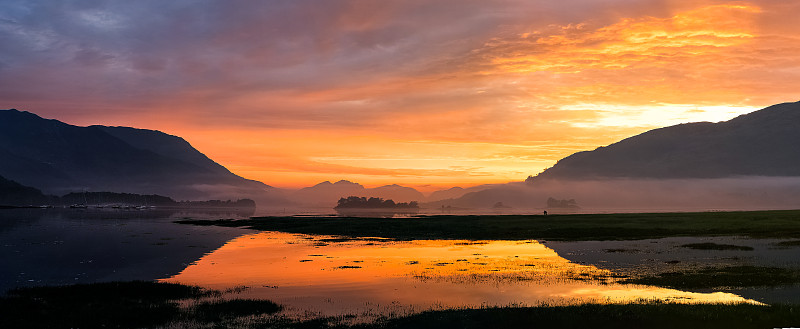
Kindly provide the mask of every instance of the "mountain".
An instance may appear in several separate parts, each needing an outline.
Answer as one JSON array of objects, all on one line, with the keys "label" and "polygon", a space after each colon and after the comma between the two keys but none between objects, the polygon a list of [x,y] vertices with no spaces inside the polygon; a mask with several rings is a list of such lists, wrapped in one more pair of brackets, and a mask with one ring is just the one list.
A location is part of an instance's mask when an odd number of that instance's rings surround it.
[{"label": "mountain", "polygon": [[334,183],[327,181],[309,187],[303,188],[294,192],[289,195],[290,200],[299,204],[310,205],[324,207],[331,207],[335,206],[340,198],[352,196],[365,197],[377,197],[385,199],[390,199],[396,202],[403,202],[420,201],[424,199],[424,195],[415,189],[394,184],[373,188],[365,188],[363,185],[345,180],[341,180]]},{"label": "mountain", "polygon": [[154,130],[141,129],[126,127],[90,126],[96,127],[113,136],[137,148],[150,151],[165,157],[170,157],[184,162],[193,164],[200,167],[221,175],[233,175],[228,169],[210,159],[204,154],[195,149],[186,141],[182,138]]},{"label": "mountain", "polygon": [[55,120],[42,118],[32,113],[12,109],[0,111],[0,175],[26,186],[32,186],[47,194],[63,195],[70,192],[91,191],[108,191],[147,194],[155,193],[181,199],[233,198],[260,192],[270,188],[263,183],[245,179],[232,173],[195,149],[184,139],[157,131],[122,127],[91,126],[82,128]]},{"label": "mountain", "polygon": [[586,211],[640,212],[645,211],[678,211],[796,209],[800,206],[800,128],[800,102],[779,104],[723,122],[715,123],[704,122],[684,124],[652,130],[593,151],[579,152],[565,158],[535,177],[529,177],[525,184],[511,183],[465,194],[458,198],[431,202],[422,206],[435,209],[448,206],[464,208],[488,208],[497,202],[519,209],[558,211],[547,204],[548,199],[574,200]]},{"label": "mountain", "polygon": [[423,205],[428,208],[436,209],[449,206],[463,208],[490,208],[499,202],[507,206],[511,206],[515,208],[523,208],[537,206],[536,202],[542,200],[537,200],[529,195],[532,189],[520,182],[513,182],[505,184],[481,185],[480,188],[470,188],[461,190],[462,194],[455,197],[444,199],[433,199],[429,197],[429,201]]},{"label": "mountain", "polygon": [[682,124],[653,130],[592,151],[578,152],[561,160],[528,182],[541,179],[576,180],[616,178],[713,178],[755,176],[800,176],[800,102],[774,105],[761,110],[740,116],[728,121],[716,123],[703,122]]},{"label": "mountain", "polygon": [[45,204],[49,204],[53,197],[44,195],[40,190],[31,187],[25,186],[13,181],[0,176],[0,206],[38,205]]},{"label": "mountain", "polygon": [[468,193],[477,192],[495,187],[495,185],[489,184],[485,184],[467,188],[457,187],[453,187],[448,189],[435,191],[430,194],[426,199],[426,202],[434,202],[442,200],[453,199],[459,198],[463,196]]},{"label": "mountain", "polygon": [[467,193],[465,189],[457,186],[448,189],[442,190],[438,190],[431,193],[427,198],[427,202],[433,202],[441,200],[451,199],[458,198],[462,196]]},{"label": "mountain", "polygon": [[328,207],[333,207],[340,198],[350,196],[364,196],[366,190],[365,187],[359,184],[344,180],[341,180],[335,183],[329,181],[325,181],[310,187],[303,188],[291,194],[290,199],[300,204]]},{"label": "mountain", "polygon": [[369,189],[368,188],[368,193],[373,196],[392,200],[399,203],[402,202],[420,201],[425,199],[425,196],[420,192],[413,188],[401,186],[396,184],[392,184]]}]

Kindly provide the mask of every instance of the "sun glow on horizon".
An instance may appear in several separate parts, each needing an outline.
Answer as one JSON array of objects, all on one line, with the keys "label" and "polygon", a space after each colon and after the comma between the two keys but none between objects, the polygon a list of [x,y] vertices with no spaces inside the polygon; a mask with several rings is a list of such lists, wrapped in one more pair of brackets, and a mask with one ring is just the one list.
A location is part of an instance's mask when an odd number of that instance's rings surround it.
[{"label": "sun glow on horizon", "polygon": [[[174,18],[168,15],[187,10],[178,3],[158,14],[142,16],[116,5],[89,10],[67,6],[57,16],[64,25],[57,29],[46,19],[25,16],[25,10],[0,13],[0,34],[15,52],[0,57],[0,99],[9,106],[73,124],[103,124],[155,129],[179,136],[238,175],[279,187],[298,188],[343,178],[371,187],[396,183],[428,191],[440,188],[520,181],[553,165],[557,160],[579,151],[591,150],[652,129],[687,122],[722,121],[777,103],[797,100],[795,84],[800,78],[800,31],[795,22],[800,4],[765,1],[660,1],[634,6],[624,1],[610,0],[575,5],[543,5],[539,0],[516,4],[508,10],[488,10],[501,5],[492,0],[465,6],[447,1],[432,3],[382,2],[381,6],[321,4],[312,8],[291,4],[278,11],[257,4],[245,11],[231,8],[217,12],[223,19],[209,22],[190,15]],[[295,25],[309,15],[316,18],[314,25]],[[174,29],[172,24],[188,24],[192,29]]]}]

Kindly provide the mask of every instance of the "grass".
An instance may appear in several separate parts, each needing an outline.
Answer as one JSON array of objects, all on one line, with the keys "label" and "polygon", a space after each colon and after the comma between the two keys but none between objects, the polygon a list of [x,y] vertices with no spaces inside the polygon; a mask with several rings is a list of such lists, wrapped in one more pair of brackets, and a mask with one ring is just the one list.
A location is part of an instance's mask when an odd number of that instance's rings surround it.
[{"label": "grass", "polygon": [[378,237],[401,240],[441,239],[488,240],[525,240],[529,239],[574,241],[587,240],[630,240],[684,236],[745,236],[757,238],[800,238],[800,211],[786,211],[667,213],[551,215],[547,216],[531,215],[432,216],[405,218],[311,217],[265,217],[242,220],[182,220],[177,223],[200,225],[213,225],[295,233],[331,235],[354,238],[359,237]]},{"label": "grass", "polygon": [[99,327],[111,323],[117,323],[116,328],[151,326],[168,322],[179,312],[178,306],[170,300],[205,296],[207,293],[196,287],[173,284],[135,281],[66,286],[60,287],[38,287],[10,290],[7,297],[0,299],[0,327],[9,328]]},{"label": "grass", "polygon": [[8,291],[5,296],[0,297],[0,328],[136,328],[161,326],[188,318],[197,319],[207,322],[215,322],[225,318],[253,314],[274,313],[280,310],[280,306],[269,301],[235,300],[218,300],[196,304],[191,303],[188,309],[179,306],[178,301],[190,299],[219,296],[220,292],[180,284],[137,281],[72,285],[66,286],[22,288]]},{"label": "grass", "polygon": [[791,240],[789,241],[784,241],[778,242],[773,244],[774,246],[783,248],[796,247],[800,247],[800,240]]},{"label": "grass", "polygon": [[267,300],[240,299],[229,300],[206,302],[201,303],[193,307],[192,318],[199,318],[206,322],[216,322],[227,319],[258,314],[271,314],[276,313],[282,310],[281,306],[271,301]]},{"label": "grass", "polygon": [[117,282],[73,286],[28,288],[9,291],[6,297],[0,298],[0,328],[139,328],[144,327],[253,328],[516,328],[671,328],[683,326],[689,328],[767,328],[797,326],[800,322],[800,305],[782,305],[764,306],[745,304],[711,304],[691,305],[651,302],[624,304],[589,304],[568,306],[507,307],[432,311],[390,318],[383,318],[373,323],[359,324],[347,324],[352,315],[306,320],[297,320],[274,314],[281,310],[281,306],[267,300],[222,300],[204,301],[197,299],[180,308],[175,301],[190,298],[212,297],[220,292],[203,290],[196,287],[165,283],[139,282]]},{"label": "grass", "polygon": [[593,304],[572,306],[509,308],[494,308],[463,310],[433,311],[363,326],[362,328],[594,328],[767,328],[797,326],[800,321],[800,310],[797,305],[760,306],[745,304],[728,305],[720,304],[692,305],[652,303],[642,304],[604,305]]},{"label": "grass", "polygon": [[732,250],[747,251],[751,251],[755,249],[748,246],[742,246],[726,244],[719,244],[708,242],[706,243],[701,243],[685,244],[680,246],[680,247],[699,250]]},{"label": "grass", "polygon": [[730,266],[728,267],[714,267],[676,272],[668,272],[650,276],[626,279],[620,282],[625,283],[651,285],[680,289],[702,289],[736,287],[781,286],[800,283],[800,271],[794,269],[754,266]]}]

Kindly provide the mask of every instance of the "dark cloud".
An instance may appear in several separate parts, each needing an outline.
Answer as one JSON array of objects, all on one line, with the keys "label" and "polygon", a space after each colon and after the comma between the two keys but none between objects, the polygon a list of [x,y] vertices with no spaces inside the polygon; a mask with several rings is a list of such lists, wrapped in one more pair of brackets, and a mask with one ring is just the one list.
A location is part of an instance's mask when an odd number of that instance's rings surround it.
[{"label": "dark cloud", "polygon": [[575,8],[566,11],[550,2],[453,0],[445,1],[259,1],[109,1],[97,0],[48,2],[11,0],[0,3],[0,39],[4,46],[0,54],[0,86],[9,93],[30,93],[37,99],[64,100],[91,97],[100,89],[104,99],[134,102],[143,98],[168,98],[182,92],[209,89],[232,97],[265,90],[324,90],[341,86],[379,83],[389,77],[417,76],[433,70],[451,71],[448,61],[479,46],[491,36],[511,26],[558,20],[557,16],[574,16],[597,7],[594,1],[570,1]]},{"label": "dark cloud", "polygon": [[[663,104],[758,107],[788,100],[800,75],[798,28],[795,19],[799,6],[776,0],[724,1],[656,0],[436,0],[255,0],[142,0],[132,1],[86,0],[59,1],[3,0],[0,7],[0,108],[19,108],[72,123],[130,125],[156,129],[196,132],[214,126],[224,137],[237,130],[257,131],[252,147],[238,154],[261,154],[260,139],[276,138],[266,130],[301,131],[288,143],[300,148],[321,144],[333,154],[353,152],[349,147],[329,142],[329,136],[371,136],[364,143],[375,147],[357,154],[366,159],[380,152],[393,152],[383,145],[397,140],[461,142],[463,163],[502,153],[510,159],[550,160],[665,124],[684,114],[684,107],[658,107]],[[693,41],[715,39],[700,32],[719,31],[718,44],[687,47],[665,44],[662,39]],[[657,36],[688,21],[674,18],[682,14],[691,21],[684,34]],[[230,140],[209,153],[214,157],[244,140]],[[752,7],[745,20],[725,12],[737,12],[739,5]],[[693,12],[715,4],[729,4],[731,9]],[[737,39],[724,33],[730,29],[749,35]],[[509,145],[531,147],[524,151],[502,151]],[[643,113],[665,113],[643,121]],[[472,142],[498,145],[475,148]],[[253,167],[265,165],[238,158]],[[647,112],[633,110],[638,106],[649,106]],[[557,152],[542,145],[559,145]],[[419,158],[438,154],[433,149]]]}]

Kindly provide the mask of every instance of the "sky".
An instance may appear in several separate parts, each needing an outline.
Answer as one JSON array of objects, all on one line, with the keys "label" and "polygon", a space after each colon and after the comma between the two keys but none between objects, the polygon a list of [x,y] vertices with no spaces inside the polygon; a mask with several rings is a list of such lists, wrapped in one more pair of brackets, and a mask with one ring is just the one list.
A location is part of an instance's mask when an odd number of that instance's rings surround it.
[{"label": "sky", "polygon": [[520,181],[547,168],[574,152],[593,149],[651,129],[686,122],[726,120],[773,104],[798,100],[797,83],[800,79],[800,2],[776,0],[731,1],[641,0],[317,0],[36,1],[5,0],[0,3],[0,108],[14,108],[77,125],[116,125],[159,130],[182,137],[206,155],[240,175],[277,187],[296,188],[344,178],[370,187],[395,183],[428,191],[446,187]]}]

